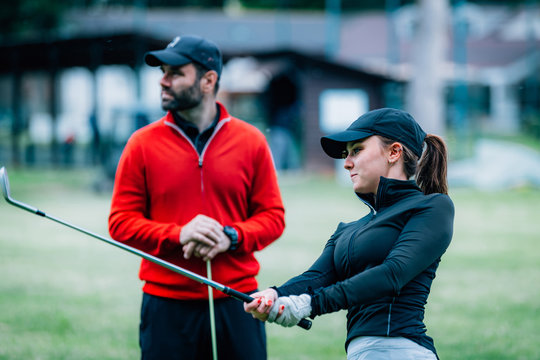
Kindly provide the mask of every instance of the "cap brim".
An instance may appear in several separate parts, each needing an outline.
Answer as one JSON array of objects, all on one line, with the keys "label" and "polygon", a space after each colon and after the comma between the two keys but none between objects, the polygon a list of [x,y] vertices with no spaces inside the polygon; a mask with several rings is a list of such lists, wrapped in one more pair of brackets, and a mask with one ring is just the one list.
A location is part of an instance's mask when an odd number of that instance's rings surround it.
[{"label": "cap brim", "polygon": [[160,50],[149,52],[145,54],[145,61],[147,65],[152,66],[159,66],[163,64],[174,66],[180,66],[193,62],[189,58],[167,49],[163,49],[165,50]]},{"label": "cap brim", "polygon": [[327,136],[321,137],[321,145],[326,154],[331,157],[337,159],[341,159],[344,150],[346,150],[347,143],[353,141],[358,141],[373,135],[372,133],[364,131],[346,130],[341,132]]}]

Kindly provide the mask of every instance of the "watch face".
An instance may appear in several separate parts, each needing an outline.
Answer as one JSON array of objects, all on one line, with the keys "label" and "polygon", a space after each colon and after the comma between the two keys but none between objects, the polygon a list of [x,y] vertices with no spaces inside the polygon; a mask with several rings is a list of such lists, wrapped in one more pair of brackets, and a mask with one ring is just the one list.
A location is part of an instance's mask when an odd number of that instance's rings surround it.
[{"label": "watch face", "polygon": [[235,229],[229,226],[226,226],[224,229],[224,231],[229,238],[236,240],[237,238],[237,233]]}]

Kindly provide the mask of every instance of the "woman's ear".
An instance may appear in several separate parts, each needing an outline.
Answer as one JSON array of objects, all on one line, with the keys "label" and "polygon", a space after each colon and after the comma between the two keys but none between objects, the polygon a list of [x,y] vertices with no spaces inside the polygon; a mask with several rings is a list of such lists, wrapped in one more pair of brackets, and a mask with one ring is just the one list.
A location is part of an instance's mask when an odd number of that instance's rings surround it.
[{"label": "woman's ear", "polygon": [[393,165],[395,163],[401,158],[403,152],[403,148],[401,144],[397,142],[394,142],[389,146],[388,159],[389,164]]}]

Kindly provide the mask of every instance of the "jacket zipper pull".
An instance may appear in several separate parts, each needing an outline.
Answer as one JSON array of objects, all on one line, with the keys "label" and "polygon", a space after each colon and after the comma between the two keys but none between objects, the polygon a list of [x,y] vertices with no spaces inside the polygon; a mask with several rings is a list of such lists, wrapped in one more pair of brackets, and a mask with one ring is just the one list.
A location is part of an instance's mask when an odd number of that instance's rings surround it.
[{"label": "jacket zipper pull", "polygon": [[202,168],[203,162],[202,157],[199,157],[199,167]]}]

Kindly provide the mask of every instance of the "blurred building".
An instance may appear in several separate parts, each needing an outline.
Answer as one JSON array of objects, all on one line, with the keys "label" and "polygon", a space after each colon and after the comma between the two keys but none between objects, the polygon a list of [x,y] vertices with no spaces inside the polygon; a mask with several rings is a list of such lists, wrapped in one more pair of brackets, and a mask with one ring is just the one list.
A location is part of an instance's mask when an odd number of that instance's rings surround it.
[{"label": "blurred building", "polygon": [[[221,83],[220,99],[225,102],[233,114],[258,126],[268,137],[279,169],[300,168],[321,171],[334,168],[333,162],[322,154],[319,144],[320,136],[348,124],[364,111],[383,106],[404,107],[407,85],[414,75],[411,67],[415,24],[419,13],[413,5],[397,9],[391,14],[381,12],[343,14],[338,18],[330,18],[323,13],[236,11],[109,9],[90,11],[73,11],[67,14],[64,25],[56,38],[0,44],[0,79],[0,162],[73,162],[63,150],[80,143],[92,148],[88,156],[77,161],[95,162],[116,161],[114,156],[134,129],[159,117],[159,71],[143,65],[143,53],[161,47],[178,34],[197,34],[213,40],[222,48],[226,62]],[[540,122],[540,9],[525,8],[482,7],[468,5],[450,13],[449,37],[455,35],[441,69],[446,85],[446,124],[451,131],[517,132]],[[465,91],[467,123],[457,123],[455,113],[460,103],[460,89]],[[36,146],[50,144],[52,139],[52,152],[36,151]],[[459,39],[457,26],[465,26],[466,32]]]}]

